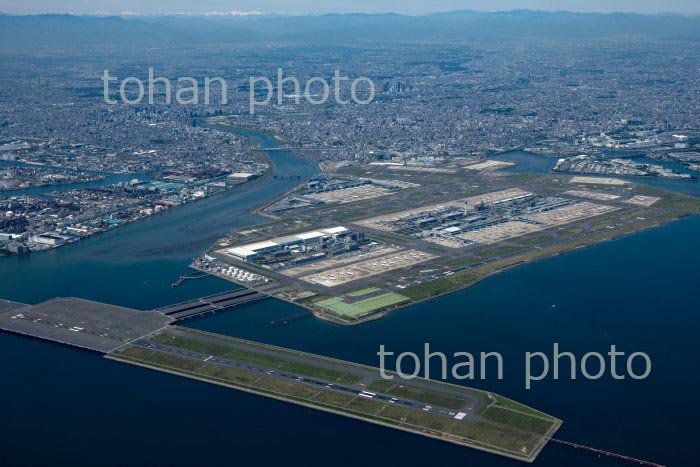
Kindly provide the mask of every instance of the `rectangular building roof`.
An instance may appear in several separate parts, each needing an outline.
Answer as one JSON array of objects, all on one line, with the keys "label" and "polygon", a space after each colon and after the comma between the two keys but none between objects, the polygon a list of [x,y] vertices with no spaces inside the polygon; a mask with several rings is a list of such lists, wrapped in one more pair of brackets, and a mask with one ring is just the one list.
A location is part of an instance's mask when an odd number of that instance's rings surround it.
[{"label": "rectangular building roof", "polygon": [[325,236],[325,234],[321,232],[317,231],[311,231],[313,232],[308,232],[302,233],[297,235],[297,237],[303,240],[305,240],[323,237]]},{"label": "rectangular building roof", "polygon": [[327,229],[324,229],[323,232],[330,235],[346,232],[348,231],[348,229],[344,227],[340,226],[331,228]]},{"label": "rectangular building roof", "polygon": [[276,238],[274,243],[281,245],[284,245],[298,243],[302,241],[304,239],[302,239],[298,236],[287,236],[289,237],[284,237]]},{"label": "rectangular building roof", "polygon": [[278,243],[273,241],[263,241],[255,243],[252,244],[244,245],[244,247],[255,251],[266,248],[270,248],[273,247],[278,246]]},{"label": "rectangular building roof", "polygon": [[265,241],[241,246],[228,249],[228,253],[236,256],[243,257],[251,256],[256,254],[259,250],[273,247],[278,246],[278,243],[271,241]]},{"label": "rectangular building roof", "polygon": [[255,255],[256,253],[255,251],[245,247],[234,247],[236,248],[231,248],[227,250],[228,253],[232,255],[244,258]]},{"label": "rectangular building roof", "polygon": [[281,237],[266,241],[243,245],[226,250],[230,254],[241,257],[245,257],[254,255],[260,250],[273,247],[291,244],[306,240],[325,237],[325,236],[349,232],[347,228],[340,226],[329,228],[320,231],[310,231],[286,237]]}]

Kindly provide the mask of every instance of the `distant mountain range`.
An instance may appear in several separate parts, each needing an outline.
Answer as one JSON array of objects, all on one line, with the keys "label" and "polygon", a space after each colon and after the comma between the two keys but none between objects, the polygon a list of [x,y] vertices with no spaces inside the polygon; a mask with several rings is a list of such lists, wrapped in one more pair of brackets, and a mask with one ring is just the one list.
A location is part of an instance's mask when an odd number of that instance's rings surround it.
[{"label": "distant mountain range", "polygon": [[0,14],[0,49],[21,46],[53,46],[99,44],[167,44],[174,45],[271,41],[312,41],[335,42],[395,40],[505,40],[523,38],[586,38],[602,36],[632,36],[700,41],[700,18],[670,14],[662,15],[644,15],[624,13],[598,14],[520,10],[500,12],[483,12],[464,10],[420,16],[407,16],[396,14],[330,14],[315,16],[290,16],[266,15],[222,16],[171,15],[163,16],[77,16],[68,14],[19,16]]}]

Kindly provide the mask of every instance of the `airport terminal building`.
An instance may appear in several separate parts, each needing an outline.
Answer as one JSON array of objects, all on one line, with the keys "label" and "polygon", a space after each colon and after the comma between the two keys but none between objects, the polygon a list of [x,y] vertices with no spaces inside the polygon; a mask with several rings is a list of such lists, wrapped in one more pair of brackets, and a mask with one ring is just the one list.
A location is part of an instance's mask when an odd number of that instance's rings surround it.
[{"label": "airport terminal building", "polygon": [[279,252],[291,250],[297,250],[304,251],[311,248],[321,246],[326,242],[330,240],[339,240],[345,237],[349,238],[359,235],[342,226],[338,226],[331,228],[307,232],[285,237],[276,238],[269,240],[240,246],[228,249],[227,252],[230,255],[245,261],[251,261],[259,258],[265,255],[269,255]]}]

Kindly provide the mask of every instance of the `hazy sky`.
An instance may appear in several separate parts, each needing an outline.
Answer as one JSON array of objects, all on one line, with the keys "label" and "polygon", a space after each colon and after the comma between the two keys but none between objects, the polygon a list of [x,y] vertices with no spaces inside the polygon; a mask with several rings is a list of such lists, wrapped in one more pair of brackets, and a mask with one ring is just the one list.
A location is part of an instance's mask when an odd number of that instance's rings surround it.
[{"label": "hazy sky", "polygon": [[351,1],[329,0],[113,0],[0,0],[0,12],[19,14],[54,13],[67,13],[86,14],[103,13],[118,14],[128,12],[149,14],[227,12],[236,11],[240,12],[255,11],[266,13],[305,14],[317,14],[333,12],[396,12],[406,14],[421,14],[438,11],[446,11],[462,9],[492,10],[508,10],[517,8],[595,12],[607,12],[618,11],[648,13],[673,12],[696,15],[700,14],[700,1],[696,0],[382,0],[355,0]]}]

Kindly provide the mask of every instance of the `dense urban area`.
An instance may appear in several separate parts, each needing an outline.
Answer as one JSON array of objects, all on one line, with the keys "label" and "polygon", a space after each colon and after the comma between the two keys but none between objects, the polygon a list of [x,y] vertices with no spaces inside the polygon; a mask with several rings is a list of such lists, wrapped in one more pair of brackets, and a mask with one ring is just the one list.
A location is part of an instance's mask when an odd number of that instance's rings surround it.
[{"label": "dense urban area", "polygon": [[[574,40],[535,38],[517,41],[365,41],[319,43],[275,42],[273,48],[239,43],[227,46],[174,50],[69,48],[48,57],[29,47],[27,51],[4,50],[0,83],[0,252],[14,254],[56,247],[212,195],[235,189],[236,185],[267,174],[268,164],[263,155],[238,135],[217,131],[202,123],[206,118],[217,117],[217,123],[268,132],[297,154],[320,163],[323,171],[372,162],[429,166],[467,158],[486,158],[516,149],[551,157],[555,173],[668,178],[694,180],[700,171],[700,77],[697,70],[697,44],[689,41],[656,39]],[[301,98],[292,81],[286,79],[281,96],[249,113],[250,77],[295,77],[302,87],[312,76],[331,80],[336,71],[351,80],[364,75],[375,83],[376,95],[370,105],[327,103],[316,106]],[[105,69],[120,80],[132,75],[146,81],[151,67],[157,77],[171,79],[175,95],[179,76],[221,76],[229,84],[224,105],[221,86],[213,84],[209,104],[185,105],[167,102],[164,84],[154,86],[154,104],[107,104],[101,76]],[[112,85],[109,98],[118,98],[119,86]],[[348,98],[347,86],[340,91],[340,100]]]}]

